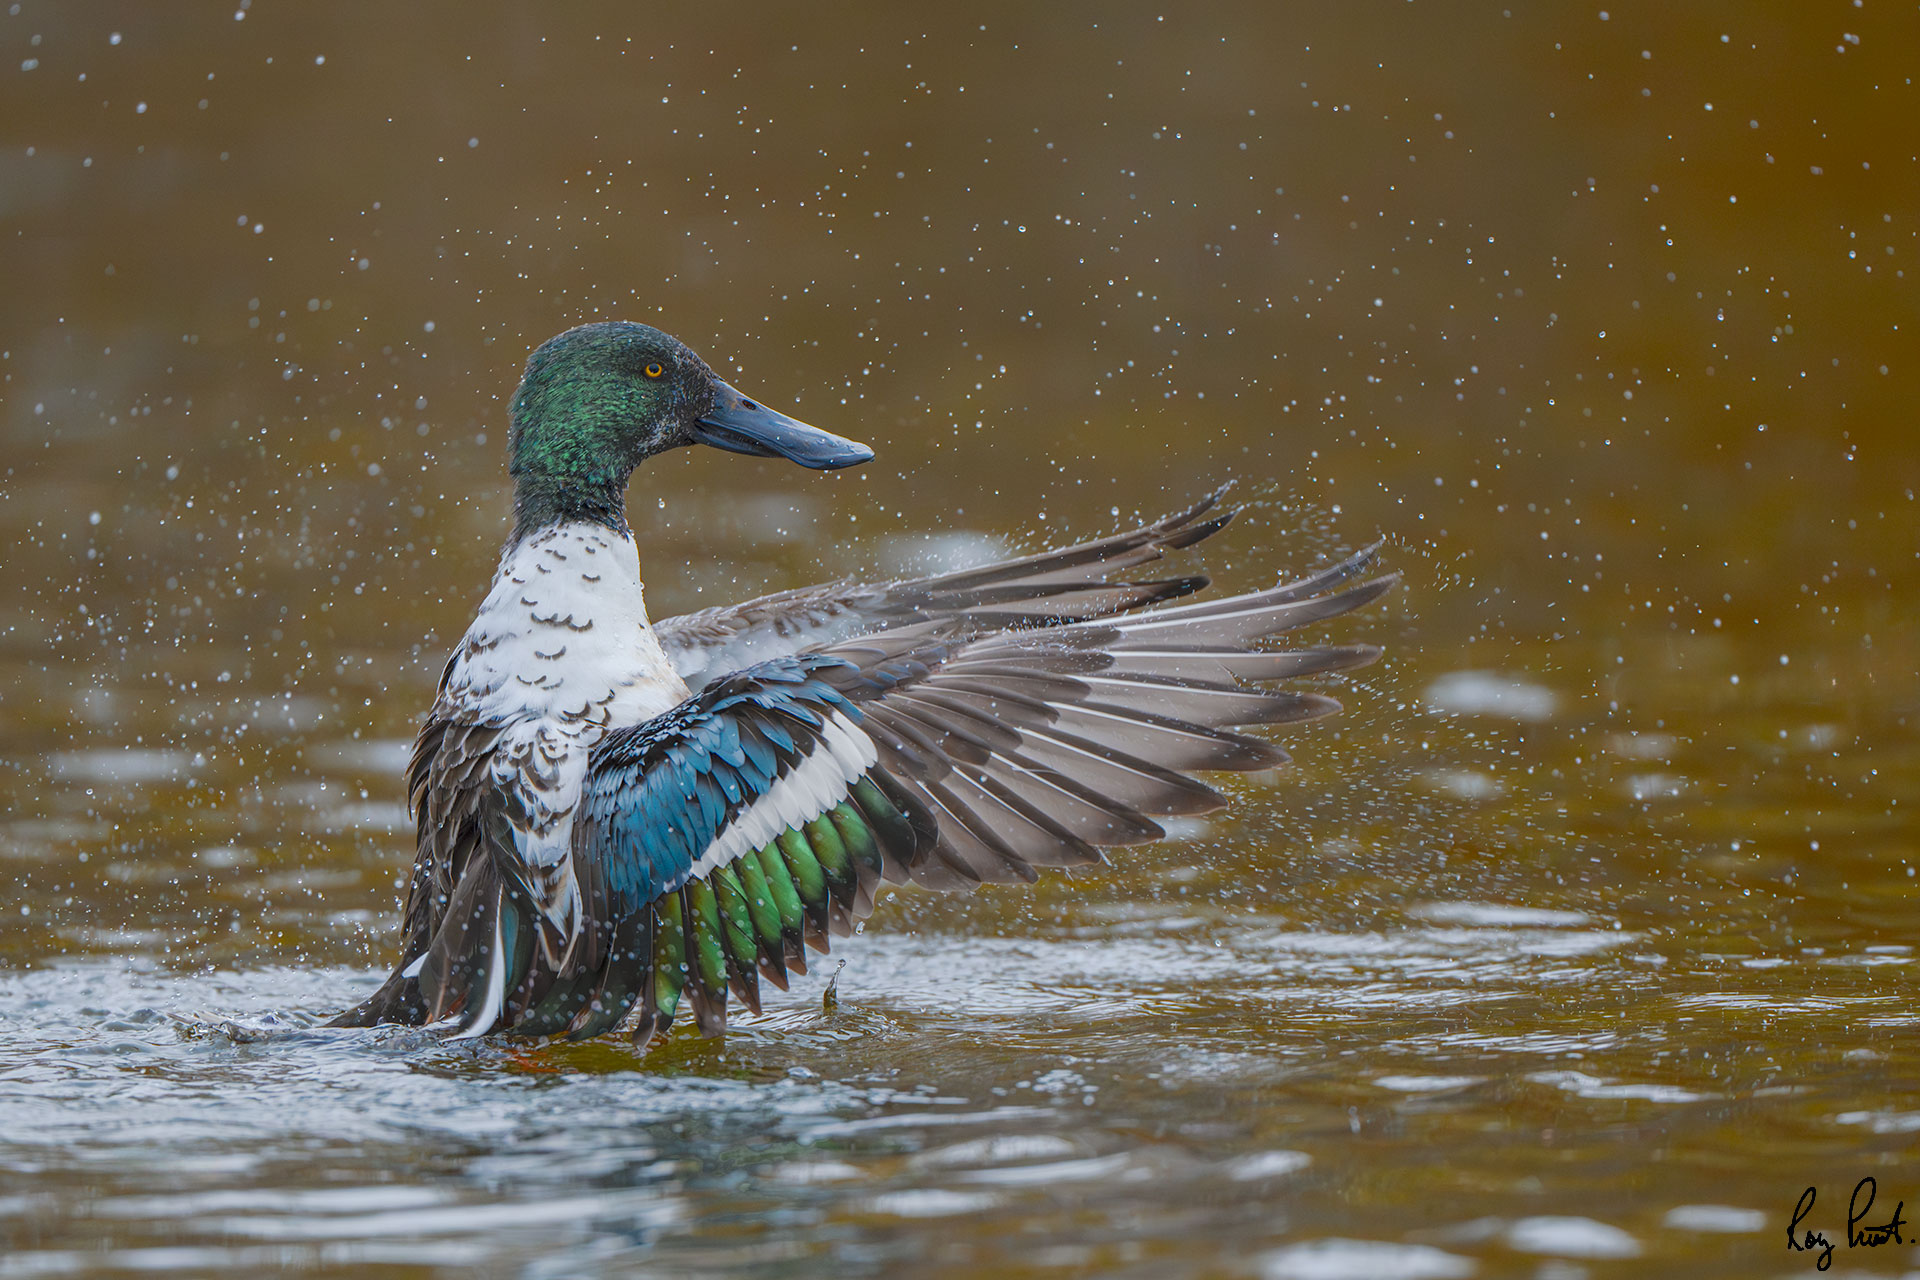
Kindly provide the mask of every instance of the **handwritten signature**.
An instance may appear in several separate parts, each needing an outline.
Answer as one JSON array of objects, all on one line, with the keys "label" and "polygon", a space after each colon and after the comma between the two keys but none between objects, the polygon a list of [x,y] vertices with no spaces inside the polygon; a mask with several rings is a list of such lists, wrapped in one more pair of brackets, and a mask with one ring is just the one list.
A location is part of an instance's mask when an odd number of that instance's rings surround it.
[{"label": "handwritten signature", "polygon": [[[1891,1243],[1907,1244],[1901,1233],[1902,1228],[1911,1225],[1901,1217],[1905,1201],[1897,1202],[1890,1219],[1879,1225],[1864,1224],[1863,1220],[1871,1212],[1877,1192],[1877,1181],[1869,1175],[1857,1183],[1850,1198],[1845,1241],[1849,1249],[1857,1247],[1874,1248]],[[1830,1268],[1834,1246],[1824,1232],[1801,1227],[1817,1200],[1817,1188],[1809,1186],[1799,1198],[1787,1230],[1789,1251],[1817,1252],[1816,1269],[1823,1272]]]}]

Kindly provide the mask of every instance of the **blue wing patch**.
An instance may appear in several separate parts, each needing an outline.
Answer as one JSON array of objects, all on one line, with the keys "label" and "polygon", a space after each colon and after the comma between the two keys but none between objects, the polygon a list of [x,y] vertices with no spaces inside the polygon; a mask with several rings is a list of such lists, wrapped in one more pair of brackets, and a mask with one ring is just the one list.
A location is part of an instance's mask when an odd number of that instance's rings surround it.
[{"label": "blue wing patch", "polygon": [[594,751],[575,833],[575,866],[585,879],[602,881],[611,913],[636,911],[678,888],[730,819],[765,794],[816,745],[826,714],[837,711],[856,722],[861,710],[815,676],[822,669],[851,667],[844,659],[809,655],[776,659],[735,673],[668,713],[645,724],[609,735]]}]

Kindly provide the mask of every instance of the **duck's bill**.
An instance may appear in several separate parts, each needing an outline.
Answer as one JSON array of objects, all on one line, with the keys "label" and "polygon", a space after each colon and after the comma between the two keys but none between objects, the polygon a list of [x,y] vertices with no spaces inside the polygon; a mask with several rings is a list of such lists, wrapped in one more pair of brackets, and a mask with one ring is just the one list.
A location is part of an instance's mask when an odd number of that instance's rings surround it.
[{"label": "duck's bill", "polygon": [[764,457],[778,456],[812,469],[836,469],[871,461],[875,453],[867,446],[826,432],[756,403],[726,383],[719,383],[714,407],[693,425],[693,433],[700,442],[733,452]]}]

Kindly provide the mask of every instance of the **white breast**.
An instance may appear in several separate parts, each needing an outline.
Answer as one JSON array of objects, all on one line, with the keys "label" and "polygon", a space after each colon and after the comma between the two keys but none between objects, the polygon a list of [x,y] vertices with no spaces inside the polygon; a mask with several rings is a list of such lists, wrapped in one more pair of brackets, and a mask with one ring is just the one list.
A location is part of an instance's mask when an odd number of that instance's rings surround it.
[{"label": "white breast", "polygon": [[488,595],[455,656],[436,712],[461,721],[505,726],[491,765],[496,784],[518,791],[529,816],[520,831],[522,857],[536,867],[563,862],[570,846],[571,819],[583,785],[589,750],[607,731],[643,722],[679,704],[690,692],[662,652],[646,617],[637,550],[632,540],[602,526],[582,522],[555,526],[507,550]]}]

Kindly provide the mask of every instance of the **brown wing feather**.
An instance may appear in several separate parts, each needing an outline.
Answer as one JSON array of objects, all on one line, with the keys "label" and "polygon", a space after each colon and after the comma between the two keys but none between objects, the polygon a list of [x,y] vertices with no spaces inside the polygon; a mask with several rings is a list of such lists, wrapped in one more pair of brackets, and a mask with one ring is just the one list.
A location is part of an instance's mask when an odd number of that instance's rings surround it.
[{"label": "brown wing feather", "polygon": [[1380,651],[1370,646],[1255,647],[1264,639],[1358,609],[1392,588],[1397,574],[1343,586],[1371,565],[1377,546],[1298,581],[1245,595],[1047,628],[974,634],[964,618],[915,624],[826,646],[820,651],[854,665],[821,673],[864,711],[863,726],[879,748],[879,765],[939,826],[938,839],[908,873],[927,887],[965,889],[983,881],[1032,880],[1036,868],[1097,860],[1099,848],[1147,842],[1165,835],[1156,819],[1211,811],[1224,801],[1189,771],[1262,769],[1287,759],[1279,749],[1239,729],[1316,718],[1340,710],[1338,701],[1320,693],[1262,687],[1259,681],[1347,670],[1373,660]]},{"label": "brown wing feather", "polygon": [[1109,616],[1192,594],[1209,584],[1202,574],[1147,581],[1126,580],[1125,573],[1212,535],[1234,518],[1231,511],[1211,515],[1229,486],[1222,487],[1185,510],[1140,528],[1063,548],[942,575],[882,584],[839,582],[796,589],[659,621],[655,633],[683,678],[695,689],[739,666],[840,641],[847,638],[932,621],[963,620],[976,631],[1049,626]]}]

